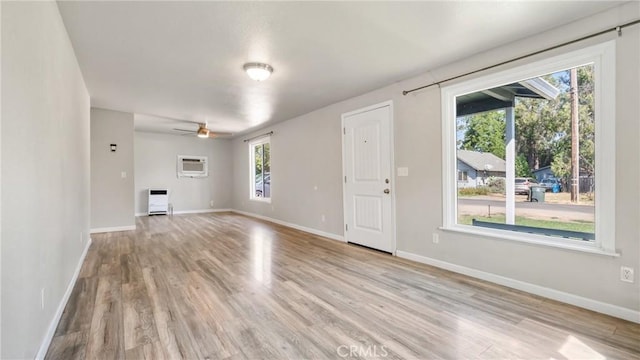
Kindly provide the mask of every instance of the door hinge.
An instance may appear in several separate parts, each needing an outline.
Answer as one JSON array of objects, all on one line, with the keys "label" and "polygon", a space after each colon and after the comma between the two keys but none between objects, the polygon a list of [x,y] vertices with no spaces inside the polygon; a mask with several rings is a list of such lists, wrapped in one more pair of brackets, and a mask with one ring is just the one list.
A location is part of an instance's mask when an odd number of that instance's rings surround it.
[{"label": "door hinge", "polygon": [[346,184],[347,182],[347,176],[344,176],[344,180]]},{"label": "door hinge", "polygon": [[345,224],[345,231],[348,231],[348,224]]},{"label": "door hinge", "polygon": [[343,128],[343,134],[346,135],[346,128]]}]

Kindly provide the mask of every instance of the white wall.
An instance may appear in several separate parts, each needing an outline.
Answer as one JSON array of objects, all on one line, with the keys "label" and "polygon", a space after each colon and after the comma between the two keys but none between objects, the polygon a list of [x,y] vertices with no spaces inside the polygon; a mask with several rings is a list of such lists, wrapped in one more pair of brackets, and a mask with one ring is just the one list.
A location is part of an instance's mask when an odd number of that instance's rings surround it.
[{"label": "white wall", "polygon": [[[2,261],[2,257],[0,254],[0,323],[2,323]],[[2,148],[1,121],[0,122],[0,185],[1,183],[2,175],[1,156],[2,152]],[[2,7],[0,3],[0,55],[2,51],[1,49],[2,27]],[[2,212],[1,210],[2,206],[0,206],[0,253],[1,255],[2,233]],[[2,356],[2,326],[0,325],[0,357]],[[0,121],[2,118],[2,106],[1,85],[0,88]],[[2,84],[2,71],[0,70],[0,84]],[[2,68],[2,56],[0,56],[0,69]],[[0,189],[0,204],[2,203],[1,199],[1,195],[2,191]]]},{"label": "white wall", "polygon": [[[89,224],[89,97],[70,42],[55,2],[2,2],[2,187],[2,306],[1,310],[2,348],[1,359],[34,358],[67,288],[88,240]],[[41,288],[45,288],[45,308],[41,309]]]},{"label": "white wall", "polygon": [[[444,232],[438,229],[442,224],[442,166],[440,92],[437,86],[405,96],[402,91],[490,65],[635,19],[640,15],[640,3],[634,2],[586,19],[495,49],[399,83],[353,98],[255,132],[247,137],[270,130],[275,132],[272,141],[272,204],[248,201],[248,149],[241,139],[234,140],[234,208],[335,234],[342,235],[341,146],[340,117],[342,113],[389,100],[394,102],[395,167],[409,167],[409,177],[396,177],[397,250],[410,254],[477,270],[611,305],[627,314],[640,309],[640,285],[619,282],[620,265],[625,265],[640,270],[640,193],[637,188],[640,175],[640,147],[637,142],[640,114],[638,98],[640,93],[640,30],[638,26],[623,29],[623,37],[616,38],[615,33],[585,43],[617,39],[616,192],[616,246],[621,255],[617,258],[483,237]],[[556,54],[585,46],[581,44],[552,52]],[[433,232],[440,233],[439,245],[430,240]],[[328,217],[325,223],[319,222],[323,213]],[[538,56],[527,61],[543,58]]]},{"label": "white wall", "polygon": [[[1,210],[2,206],[0,206],[0,323],[1,325],[2,321],[2,258],[1,253],[2,235],[2,212]],[[1,160],[2,150],[2,146],[1,120],[0,122],[0,184],[1,186],[2,172]],[[2,29],[2,7],[0,3],[0,55],[2,51],[1,47]],[[0,88],[0,121],[2,118],[2,96],[1,85]],[[2,355],[2,326],[0,325],[0,358]],[[0,70],[0,84],[2,84],[2,71]],[[2,68],[2,56],[0,56],[0,69]],[[2,198],[1,194],[2,192],[0,189],[0,204],[2,203],[1,198]]]},{"label": "white wall", "polygon": [[[340,121],[329,121],[332,112],[327,109],[322,109],[297,119],[277,124],[265,130],[273,130],[270,147],[271,155],[271,203],[249,200],[250,187],[249,145],[241,138],[234,140],[233,147],[234,164],[233,173],[234,184],[233,195],[235,209],[258,214],[326,232],[341,235],[343,226]],[[321,221],[324,214],[325,222]]]},{"label": "white wall", "polygon": [[[134,197],[134,114],[95,108],[91,108],[91,226],[92,232],[103,230],[135,228]],[[113,153],[110,148],[110,144],[117,144],[117,150]]]},{"label": "white wall", "polygon": [[[195,136],[182,136],[142,132],[135,132],[135,208],[137,214],[147,214],[148,188],[168,188],[170,192],[170,201],[173,205],[175,212],[226,209],[231,207],[231,191],[232,187],[231,172],[232,166],[231,141],[223,139],[200,139]],[[204,178],[177,178],[176,165],[178,155],[208,156],[209,177]],[[209,204],[213,200],[213,207]]]}]

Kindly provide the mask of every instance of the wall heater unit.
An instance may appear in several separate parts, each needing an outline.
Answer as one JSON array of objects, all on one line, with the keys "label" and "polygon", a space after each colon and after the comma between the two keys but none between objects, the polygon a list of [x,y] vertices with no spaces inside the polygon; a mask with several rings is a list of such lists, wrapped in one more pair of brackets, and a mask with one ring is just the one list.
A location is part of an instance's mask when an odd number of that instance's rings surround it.
[{"label": "wall heater unit", "polygon": [[161,214],[165,215],[168,213],[169,203],[168,189],[148,189],[148,215],[156,215]]}]

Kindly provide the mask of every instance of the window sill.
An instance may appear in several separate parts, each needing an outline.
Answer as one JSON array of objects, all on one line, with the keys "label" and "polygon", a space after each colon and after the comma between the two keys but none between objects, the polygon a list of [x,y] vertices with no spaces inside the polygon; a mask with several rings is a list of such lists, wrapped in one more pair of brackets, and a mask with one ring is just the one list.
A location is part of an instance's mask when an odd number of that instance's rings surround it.
[{"label": "window sill", "polygon": [[439,228],[440,230],[471,235],[475,235],[494,239],[507,240],[536,245],[559,248],[563,249],[613,257],[618,257],[621,255],[614,251],[606,250],[598,247],[592,243],[582,243],[578,240],[563,240],[548,236],[528,234],[523,234],[513,233],[506,231],[473,228],[469,226],[461,225],[455,225],[453,226],[444,226]]},{"label": "window sill", "polygon": [[266,203],[271,203],[271,198],[263,198],[253,197],[255,198],[251,198],[248,200],[252,201]]}]

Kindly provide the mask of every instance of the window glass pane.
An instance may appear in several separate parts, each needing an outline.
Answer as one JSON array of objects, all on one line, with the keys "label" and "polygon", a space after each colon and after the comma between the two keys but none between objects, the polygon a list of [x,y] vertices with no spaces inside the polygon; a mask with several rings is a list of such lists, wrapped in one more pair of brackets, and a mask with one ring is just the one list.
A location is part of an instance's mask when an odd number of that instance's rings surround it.
[{"label": "window glass pane", "polygon": [[[456,118],[457,223],[470,225],[492,227],[492,223],[506,224],[505,229],[593,241],[595,231],[595,122],[594,91],[595,83],[593,65],[586,65],[456,97]],[[515,169],[511,187],[507,185],[507,170],[511,164]],[[507,194],[507,188],[513,189],[511,194]],[[562,233],[568,231],[579,233]]]},{"label": "window glass pane", "polygon": [[263,188],[263,179],[262,181],[263,167],[262,165],[263,161],[263,148],[262,143],[258,145],[254,146],[254,173],[255,177],[254,181],[255,197],[262,197],[264,193]]},{"label": "window glass pane", "polygon": [[263,180],[263,185],[264,197],[270,197],[270,187],[271,183],[270,170],[270,144],[266,142],[263,146],[263,171],[264,175]]}]

